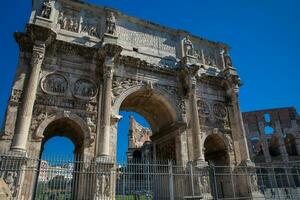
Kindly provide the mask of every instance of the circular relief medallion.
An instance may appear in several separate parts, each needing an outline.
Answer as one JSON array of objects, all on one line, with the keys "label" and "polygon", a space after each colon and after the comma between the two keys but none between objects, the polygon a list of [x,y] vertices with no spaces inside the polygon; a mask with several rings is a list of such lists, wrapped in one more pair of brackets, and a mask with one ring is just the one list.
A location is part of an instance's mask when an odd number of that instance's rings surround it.
[{"label": "circular relief medallion", "polygon": [[92,81],[84,79],[80,79],[75,82],[75,83],[73,92],[74,96],[81,98],[91,98],[95,97],[95,96],[97,92],[97,88],[95,84]]},{"label": "circular relief medallion", "polygon": [[201,100],[198,100],[197,103],[198,109],[198,113],[203,116],[204,114],[204,116],[208,116],[210,113],[209,105],[205,102]]},{"label": "circular relief medallion", "polygon": [[63,75],[54,73],[53,73],[44,77],[41,84],[41,87],[44,92],[52,94],[63,94],[65,93],[67,89],[68,83],[66,79]]},{"label": "circular relief medallion", "polygon": [[226,118],[227,114],[227,110],[224,104],[220,103],[215,103],[213,107],[213,111],[214,115],[218,118],[222,118],[222,119]]}]

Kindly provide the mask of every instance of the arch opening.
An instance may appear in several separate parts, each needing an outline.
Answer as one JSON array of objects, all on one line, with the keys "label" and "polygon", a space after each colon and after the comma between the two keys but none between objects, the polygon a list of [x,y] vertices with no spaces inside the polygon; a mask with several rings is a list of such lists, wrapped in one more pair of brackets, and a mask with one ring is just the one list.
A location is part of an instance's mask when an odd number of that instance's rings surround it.
[{"label": "arch opening", "polygon": [[[68,198],[72,198],[71,194],[76,195],[76,190],[80,176],[74,172],[79,170],[80,168],[79,164],[77,164],[79,159],[83,159],[84,139],[84,133],[79,125],[74,121],[65,117],[63,118],[55,119],[46,126],[43,132],[43,139],[41,143],[39,170],[36,183],[35,199],[52,198],[59,199],[62,193],[69,194]],[[47,187],[47,193],[40,191],[44,191]]]},{"label": "arch opening", "polygon": [[[139,90],[133,92],[126,96],[120,104],[119,108],[114,109],[120,111],[119,114],[126,112],[132,112],[136,113],[145,118],[145,121],[149,122],[149,127],[144,127],[151,131],[151,134],[147,133],[146,129],[141,130],[145,133],[140,135],[141,138],[148,137],[150,138],[146,140],[141,145],[140,143],[141,148],[140,148],[142,160],[145,160],[146,157],[148,161],[149,160],[171,160],[176,161],[175,138],[172,134],[174,131],[174,125],[177,121],[176,110],[166,98],[166,97],[154,90],[139,89]],[[170,135],[167,140],[161,138],[167,135]]]},{"label": "arch opening", "polygon": [[291,134],[287,134],[285,138],[285,145],[287,152],[289,156],[296,156],[298,155],[296,145],[295,137]]},{"label": "arch opening", "polygon": [[269,140],[269,150],[270,154],[272,157],[276,157],[280,155],[279,142],[279,141],[278,137],[274,136]]},{"label": "arch opening", "polygon": [[152,147],[152,143],[150,138],[152,134],[149,124],[145,118],[137,113],[133,112],[121,111],[119,113],[122,117],[121,122],[120,120],[118,124],[117,143],[117,160],[119,163],[135,161],[139,161],[152,160],[152,151],[150,157],[146,157],[147,150],[148,144]]},{"label": "arch opening", "polygon": [[229,157],[226,145],[223,139],[219,136],[215,134],[213,135],[211,135],[206,138],[204,143],[205,153],[205,160],[208,162],[212,162],[215,164],[213,165],[221,166],[225,166],[229,165]]}]

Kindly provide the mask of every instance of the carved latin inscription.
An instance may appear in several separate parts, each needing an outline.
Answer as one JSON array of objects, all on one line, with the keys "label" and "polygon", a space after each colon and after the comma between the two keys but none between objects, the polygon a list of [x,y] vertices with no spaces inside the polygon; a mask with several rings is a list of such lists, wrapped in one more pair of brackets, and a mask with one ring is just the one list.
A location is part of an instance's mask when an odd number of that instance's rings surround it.
[{"label": "carved latin inscription", "polygon": [[176,38],[169,34],[162,32],[152,30],[145,28],[135,26],[132,24],[124,22],[119,22],[120,24],[116,27],[116,31],[119,38],[121,40],[131,44],[132,46],[141,47],[145,47],[158,50],[158,52],[165,52],[172,55],[176,56],[176,49],[177,43]]}]

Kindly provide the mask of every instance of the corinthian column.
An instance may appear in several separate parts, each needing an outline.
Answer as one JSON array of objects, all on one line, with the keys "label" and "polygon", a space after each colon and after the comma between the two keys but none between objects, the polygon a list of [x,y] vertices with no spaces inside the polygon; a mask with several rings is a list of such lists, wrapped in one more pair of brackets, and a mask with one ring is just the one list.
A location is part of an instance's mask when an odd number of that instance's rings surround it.
[{"label": "corinthian column", "polygon": [[112,105],[112,85],[114,69],[116,64],[116,59],[119,55],[123,49],[119,46],[114,44],[106,44],[103,48],[101,53],[104,54],[103,72],[103,81],[102,110],[102,120],[98,120],[99,123],[101,122],[101,124],[102,125],[98,124],[99,128],[101,126],[100,130],[98,137],[97,146],[98,144],[97,152],[97,156],[100,157],[109,157],[110,155],[110,133],[111,127]]},{"label": "corinthian column", "polygon": [[26,146],[28,138],[29,132],[32,116],[33,108],[36,97],[36,93],[39,81],[39,75],[44,57],[45,49],[45,44],[44,43],[40,44],[35,44],[33,48],[31,61],[28,75],[29,75],[28,81],[23,94],[21,107],[18,116],[16,124],[16,129],[11,146],[12,150],[22,151],[26,152]]},{"label": "corinthian column", "polygon": [[232,88],[230,88],[231,92],[231,100],[233,111],[233,119],[234,117],[236,127],[240,134],[241,140],[241,142],[244,147],[244,156],[243,161],[244,161],[249,164],[250,163],[251,163],[250,153],[249,152],[247,138],[245,129],[242,116],[240,109],[239,99],[238,96],[239,86],[233,83]]},{"label": "corinthian column", "polygon": [[109,156],[109,147],[110,139],[109,141],[110,136],[111,120],[111,104],[112,96],[111,98],[112,90],[112,83],[114,68],[114,64],[109,60],[112,58],[107,58],[104,64],[104,75],[103,80],[104,78],[103,103],[103,118],[102,122],[103,132],[99,137],[100,141],[100,146],[98,154],[98,156]]},{"label": "corinthian column", "polygon": [[201,139],[201,130],[199,121],[199,117],[197,105],[197,97],[196,90],[197,82],[195,76],[191,77],[189,77],[189,101],[191,110],[191,117],[192,131],[194,136],[197,152],[195,152],[197,165],[198,164],[202,162],[206,162],[204,160],[204,156],[202,144]]}]

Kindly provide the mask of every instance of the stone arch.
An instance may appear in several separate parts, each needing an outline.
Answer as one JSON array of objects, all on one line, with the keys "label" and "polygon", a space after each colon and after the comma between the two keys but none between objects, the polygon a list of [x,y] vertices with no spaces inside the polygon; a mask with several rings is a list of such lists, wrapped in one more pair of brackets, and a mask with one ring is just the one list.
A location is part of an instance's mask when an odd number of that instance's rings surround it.
[{"label": "stone arch", "polygon": [[286,149],[289,156],[294,156],[298,155],[297,152],[296,143],[296,139],[294,135],[289,133],[290,134],[287,134],[284,140]]},{"label": "stone arch", "polygon": [[[112,110],[113,114],[118,115],[119,111],[122,107],[122,103],[124,106],[124,101],[129,98],[132,99],[136,96],[141,95],[148,95],[150,103],[152,99],[154,102],[158,102],[163,104],[164,105],[160,105],[165,108],[166,113],[164,114],[168,114],[168,116],[169,124],[174,123],[177,121],[180,121],[181,117],[181,113],[176,103],[172,97],[167,93],[163,90],[158,87],[147,88],[145,85],[138,85],[129,88],[123,92],[118,96],[116,98],[114,102]],[[151,116],[147,116],[145,112],[137,110],[134,110],[144,116],[147,119],[151,126],[152,131],[155,132],[159,131],[159,128],[156,128],[157,125],[155,125],[155,120],[151,119]]]},{"label": "stone arch", "polygon": [[[180,145],[176,140],[179,129],[182,125],[181,116],[181,111],[176,104],[174,98],[160,86],[144,85],[142,82],[131,87],[125,89],[116,96],[114,102],[112,109],[112,114],[116,116],[118,115],[120,110],[131,111],[138,113],[146,119],[151,127],[152,133],[151,140],[153,145],[153,149],[152,155],[154,160],[171,160],[181,162],[181,153],[178,151],[182,151],[179,146]],[[117,148],[112,147],[117,143],[116,133],[117,131],[117,124],[111,128],[113,134],[111,142],[112,143],[111,152],[115,155]]]},{"label": "stone arch", "polygon": [[[88,126],[84,120],[76,114],[68,112],[59,112],[52,115],[42,121],[37,128],[33,135],[33,139],[36,141],[40,141],[43,143],[52,137],[57,136],[63,136],[67,137],[73,142],[75,146],[81,145],[83,147],[81,148],[88,147],[94,140],[90,130]],[[55,127],[64,127],[67,129],[65,130],[59,130],[55,132]],[[77,133],[75,134],[67,133],[68,129],[73,131]],[[49,133],[52,131],[54,133]]]},{"label": "stone arch", "polygon": [[280,155],[279,142],[279,138],[276,136],[272,136],[270,140],[269,141],[269,150],[270,154],[272,157],[276,157]]},{"label": "stone arch", "polygon": [[233,151],[233,148],[231,142],[227,137],[220,133],[215,133],[207,136],[203,141],[205,159],[208,163],[209,161],[213,162],[216,165],[229,165],[231,161],[229,153]]}]

